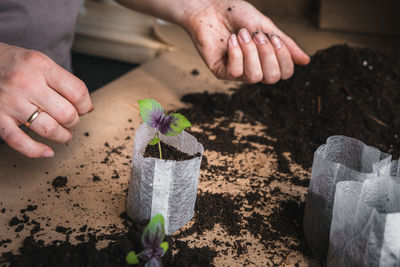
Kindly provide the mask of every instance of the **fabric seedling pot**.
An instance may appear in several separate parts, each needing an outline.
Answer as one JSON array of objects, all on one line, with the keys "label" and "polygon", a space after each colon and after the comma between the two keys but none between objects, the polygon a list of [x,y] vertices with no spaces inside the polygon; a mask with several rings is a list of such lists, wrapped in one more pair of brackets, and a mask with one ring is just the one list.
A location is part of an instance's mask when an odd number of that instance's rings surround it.
[{"label": "fabric seedling pot", "polygon": [[[156,130],[143,123],[137,131],[135,136],[133,154],[131,179],[127,199],[127,213],[132,219],[147,220],[160,213],[165,217],[165,230],[167,235],[174,233],[191,220],[194,214],[194,209],[197,193],[201,162],[202,156],[183,161],[163,160],[155,158],[144,158],[143,154],[148,144],[153,138]],[[165,143],[173,146],[177,149],[190,155],[194,155],[197,153],[203,154],[204,150],[202,145],[198,143],[195,137],[184,131],[177,136],[166,136],[160,135],[160,139]]]},{"label": "fabric seedling pot", "polygon": [[328,253],[327,266],[342,267],[358,266],[381,267],[400,266],[400,188],[399,177],[386,177],[378,176],[375,178],[368,179],[363,182],[347,181],[337,183],[336,192],[334,202],[330,235],[330,243]]},{"label": "fabric seedling pot", "polygon": [[332,217],[332,212],[335,194],[336,184],[342,181],[361,181],[381,175],[388,175],[392,172],[397,172],[391,164],[391,155],[384,153],[373,147],[365,145],[363,142],[353,138],[342,136],[333,136],[328,138],[326,143],[318,148],[314,154],[314,159],[312,167],[311,178],[307,198],[303,223],[304,233],[307,241],[314,255],[321,260],[325,260],[328,251],[330,228]]}]

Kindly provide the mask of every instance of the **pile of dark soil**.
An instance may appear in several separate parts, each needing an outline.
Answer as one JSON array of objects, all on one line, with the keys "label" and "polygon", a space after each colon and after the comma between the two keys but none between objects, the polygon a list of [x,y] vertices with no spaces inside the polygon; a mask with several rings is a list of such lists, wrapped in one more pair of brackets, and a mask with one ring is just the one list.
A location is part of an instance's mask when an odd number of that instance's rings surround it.
[{"label": "pile of dark soil", "polygon": [[[162,159],[166,160],[170,160],[181,161],[193,159],[193,158],[201,156],[200,152],[195,155],[190,155],[179,150],[172,146],[160,141],[161,145]],[[158,145],[147,145],[146,149],[144,153],[144,157],[160,158],[159,150]]]},{"label": "pile of dark soil", "polygon": [[[278,154],[280,170],[290,173],[287,160],[281,153],[291,152],[293,161],[308,169],[311,165],[314,151],[331,135],[345,135],[359,139],[369,145],[377,147],[383,151],[398,157],[400,153],[400,56],[399,52],[356,48],[340,45],[316,53],[308,66],[302,67],[297,66],[294,75],[291,79],[272,85],[259,84],[255,85],[246,85],[238,89],[232,89],[233,95],[202,93],[185,95],[181,101],[191,104],[192,108],[180,111],[190,115],[190,119],[193,124],[200,124],[209,122],[216,118],[229,118],[219,125],[230,122],[248,122],[253,124],[257,122],[267,126],[266,135],[275,138],[277,141],[259,140],[251,140],[252,136],[247,136],[243,141],[252,141],[270,144]],[[205,135],[196,134],[207,149],[230,153],[243,149],[243,145],[231,143],[235,138],[230,131],[221,131],[218,126],[208,130],[218,137],[212,142]],[[239,111],[242,116],[237,116]]]},{"label": "pile of dark soil", "polygon": [[[293,78],[274,85],[246,85],[232,90],[231,94],[212,94],[206,93],[185,95],[181,101],[191,104],[189,108],[178,111],[187,116],[193,125],[198,125],[203,132],[192,132],[208,151],[215,151],[231,158],[247,150],[257,153],[271,153],[277,156],[278,169],[265,178],[256,173],[247,173],[245,177],[252,190],[233,197],[226,193],[212,193],[201,190],[196,203],[193,225],[175,236],[168,238],[171,248],[177,250],[176,254],[168,253],[163,259],[165,266],[211,266],[217,253],[215,249],[222,245],[234,247],[239,258],[251,246],[241,234],[247,232],[256,237],[270,254],[271,263],[277,258],[285,259],[285,251],[297,251],[304,255],[310,255],[302,233],[302,217],[304,210],[304,196],[283,192],[279,187],[271,188],[272,181],[280,181],[305,189],[309,181],[303,177],[296,177],[289,166],[295,163],[307,170],[311,168],[313,153],[329,136],[341,134],[357,138],[395,156],[399,157],[400,137],[400,65],[400,54],[392,52],[336,46],[315,54],[307,67],[297,67]],[[71,245],[69,240],[70,231],[64,231],[68,238],[46,245],[29,236],[20,250],[22,255],[4,254],[2,259],[14,266],[123,266],[126,253],[131,249],[141,251],[140,236],[143,224],[130,222],[124,213],[122,219],[128,230],[122,233],[109,235],[97,235],[84,228],[81,233],[86,235],[78,245]],[[191,248],[182,238],[212,230],[217,223],[235,240],[233,244],[227,241],[213,240],[214,247]],[[212,181],[214,175],[222,175],[226,181],[233,184],[243,176],[243,170],[233,164],[233,160],[225,162],[227,166],[217,166],[206,162],[201,166],[206,174],[201,177],[202,181]],[[265,132],[237,137],[231,123],[246,123],[265,126]],[[103,239],[112,241],[106,248],[96,250],[96,244]],[[258,212],[266,210],[268,205],[274,207],[267,217]],[[121,153],[121,148],[110,152],[102,163],[107,164],[111,153]],[[265,145],[265,151],[259,151],[251,143]],[[13,222],[20,223],[28,219],[23,217]],[[286,250],[277,250],[281,243]],[[248,264],[258,265],[249,259]],[[215,135],[213,139],[209,138],[210,134]],[[288,151],[291,157],[284,156]],[[99,180],[94,175],[92,180]],[[9,240],[2,240],[3,245]]]}]

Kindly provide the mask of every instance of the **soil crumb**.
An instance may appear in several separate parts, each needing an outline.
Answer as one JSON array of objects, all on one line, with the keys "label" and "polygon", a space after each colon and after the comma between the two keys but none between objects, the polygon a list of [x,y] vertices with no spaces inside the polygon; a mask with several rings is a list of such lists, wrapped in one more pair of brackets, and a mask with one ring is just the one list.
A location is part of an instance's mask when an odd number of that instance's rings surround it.
[{"label": "soil crumb", "polygon": [[62,176],[60,176],[56,177],[52,182],[52,185],[54,189],[57,189],[61,187],[65,187],[67,185],[68,179],[66,177]]},{"label": "soil crumb", "polygon": [[191,75],[196,76],[198,76],[200,74],[198,70],[197,69],[193,69],[191,72]]}]

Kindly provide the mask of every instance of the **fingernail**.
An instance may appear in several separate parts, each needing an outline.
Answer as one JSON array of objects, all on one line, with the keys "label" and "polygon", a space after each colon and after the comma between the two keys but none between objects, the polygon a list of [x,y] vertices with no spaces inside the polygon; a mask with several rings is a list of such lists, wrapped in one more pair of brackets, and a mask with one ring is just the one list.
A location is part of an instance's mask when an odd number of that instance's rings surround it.
[{"label": "fingernail", "polygon": [[232,34],[229,41],[230,41],[230,44],[235,47],[237,47],[239,45],[236,34]]},{"label": "fingernail", "polygon": [[239,31],[239,38],[241,42],[246,43],[247,43],[251,41],[251,37],[248,31],[246,31],[248,30],[244,28]]},{"label": "fingernail", "polygon": [[42,157],[47,158],[53,157],[54,156],[54,152],[51,150],[46,150],[42,153]]},{"label": "fingernail", "polygon": [[267,43],[267,39],[265,35],[265,34],[258,32],[254,35],[254,37],[255,41],[259,44],[265,44]]},{"label": "fingernail", "polygon": [[282,46],[281,41],[279,37],[276,35],[274,34],[270,36],[271,42],[274,48],[276,49],[280,49]]}]

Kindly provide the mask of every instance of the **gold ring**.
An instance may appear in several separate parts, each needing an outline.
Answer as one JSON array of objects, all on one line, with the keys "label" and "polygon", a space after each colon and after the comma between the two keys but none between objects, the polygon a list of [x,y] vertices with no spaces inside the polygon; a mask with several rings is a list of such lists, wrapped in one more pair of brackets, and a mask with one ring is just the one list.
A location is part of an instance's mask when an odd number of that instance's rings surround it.
[{"label": "gold ring", "polygon": [[34,120],[35,120],[42,111],[39,107],[28,119],[25,123],[25,126],[29,128]]}]

